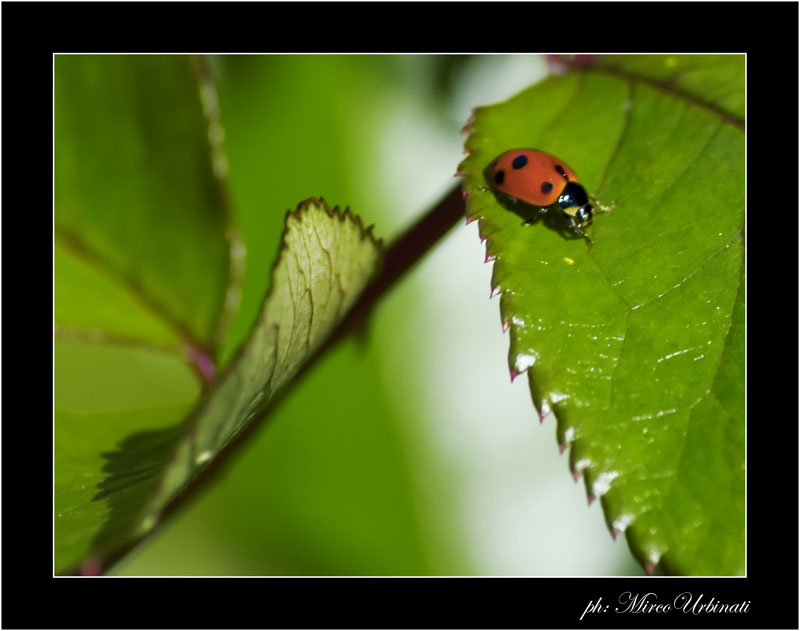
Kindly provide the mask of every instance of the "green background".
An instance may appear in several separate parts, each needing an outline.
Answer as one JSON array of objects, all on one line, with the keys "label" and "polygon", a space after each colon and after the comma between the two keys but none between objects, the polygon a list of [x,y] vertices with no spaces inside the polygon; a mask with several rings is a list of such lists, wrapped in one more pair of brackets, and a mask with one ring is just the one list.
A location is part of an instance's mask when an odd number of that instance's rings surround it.
[{"label": "green background", "polygon": [[[525,383],[509,383],[507,367],[508,338],[501,332],[498,303],[488,299],[491,271],[475,225],[459,225],[380,304],[363,338],[343,343],[316,365],[210,487],[118,565],[113,573],[135,575],[288,574],[311,575],[410,575],[433,574],[545,575],[642,574],[624,542],[613,542],[597,503],[588,508],[583,488],[574,484],[566,457],[559,454],[552,417],[540,425]],[[229,191],[234,222],[248,251],[241,306],[222,344],[222,359],[228,358],[248,332],[266,289],[286,210],[309,196],[322,196],[332,205],[348,205],[388,243],[457,184],[452,177],[463,155],[461,129],[472,107],[504,99],[546,74],[543,58],[522,55],[461,58],[452,56],[234,56],[209,60],[218,90],[229,169]],[[127,403],[145,384],[124,374],[105,390],[99,407],[92,381],[98,353],[83,353],[73,342],[55,356],[75,385],[57,379],[56,406],[72,414]],[[161,405],[181,406],[193,394],[188,384],[175,384],[177,400],[151,395]]]}]

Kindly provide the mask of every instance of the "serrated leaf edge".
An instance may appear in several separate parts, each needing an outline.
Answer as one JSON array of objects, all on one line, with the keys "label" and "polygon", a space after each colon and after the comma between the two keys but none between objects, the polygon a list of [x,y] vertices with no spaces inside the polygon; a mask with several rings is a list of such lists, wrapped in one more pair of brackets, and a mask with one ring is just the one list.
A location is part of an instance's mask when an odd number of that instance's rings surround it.
[{"label": "serrated leaf edge", "polygon": [[[503,295],[505,290],[495,276],[497,268],[494,263],[502,258],[491,250],[491,243],[482,231],[483,216],[474,214],[472,207],[472,196],[467,186],[481,189],[479,177],[465,169],[467,157],[458,165],[456,175],[462,177],[462,194],[465,204],[466,223],[478,222],[479,239],[486,247],[485,262],[493,265],[489,299],[500,296],[500,315],[502,331],[511,335],[516,327],[512,317],[503,313]],[[592,467],[591,461],[585,458],[573,463],[571,456],[570,469],[575,482],[584,477],[588,504],[591,505],[596,498],[600,497],[605,522],[614,540],[632,524],[632,516],[623,511],[618,516],[611,515],[603,498],[617,472],[599,472],[592,476],[594,480],[590,482],[586,474]],[[523,373],[527,372],[532,401],[541,421],[551,413],[556,421],[559,438],[558,446],[561,454],[581,439],[574,437],[574,428],[563,427],[563,422],[558,416],[553,404],[557,402],[535,395],[534,376],[528,369],[534,364],[524,358],[521,366],[520,359],[525,353],[513,356],[509,348],[508,362],[511,382]],[[629,99],[633,84],[640,82],[671,92],[675,97],[689,104],[717,115],[721,121],[744,131],[744,123],[733,120],[705,104],[668,89],[664,86],[635,75],[625,75],[619,72],[618,77],[627,83]],[[460,133],[466,134],[463,153],[467,156],[471,155],[470,142],[475,136],[475,129],[482,111],[499,104],[474,108]],[[640,550],[646,557],[640,559],[633,545],[628,546],[642,565],[646,573],[651,574],[668,550]],[[598,71],[612,75],[616,74],[601,66]],[[606,483],[602,478],[609,475],[613,476]],[[624,125],[619,138],[624,135]],[[574,72],[585,72],[581,69]],[[608,159],[611,163],[613,156]]]}]

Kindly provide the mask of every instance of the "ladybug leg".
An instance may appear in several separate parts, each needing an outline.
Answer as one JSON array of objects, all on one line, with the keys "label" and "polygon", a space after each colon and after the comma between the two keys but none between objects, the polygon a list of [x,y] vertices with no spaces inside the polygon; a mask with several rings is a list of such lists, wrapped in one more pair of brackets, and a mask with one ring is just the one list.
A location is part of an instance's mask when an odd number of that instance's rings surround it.
[{"label": "ladybug leg", "polygon": [[593,197],[592,199],[594,207],[602,211],[607,212],[611,211],[615,205],[615,201],[613,200],[607,205],[602,204],[595,199]]},{"label": "ladybug leg", "polygon": [[589,246],[593,245],[593,240],[589,237],[579,223],[575,219],[575,217],[570,215],[566,215],[568,229],[575,235],[584,238]]},{"label": "ladybug leg", "polygon": [[583,238],[584,238],[589,246],[593,245],[593,241],[580,226],[575,225],[570,226],[572,233]]},{"label": "ladybug leg", "polygon": [[538,218],[540,216],[548,211],[549,207],[538,207],[538,214],[531,218],[524,221],[521,225],[532,225]]}]

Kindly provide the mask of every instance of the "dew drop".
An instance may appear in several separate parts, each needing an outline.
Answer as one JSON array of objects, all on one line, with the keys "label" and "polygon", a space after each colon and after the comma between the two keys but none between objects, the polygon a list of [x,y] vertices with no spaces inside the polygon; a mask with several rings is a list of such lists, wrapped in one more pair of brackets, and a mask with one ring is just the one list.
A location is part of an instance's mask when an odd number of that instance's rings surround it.
[{"label": "dew drop", "polygon": [[551,408],[547,401],[542,401],[540,408],[540,419],[542,419],[552,412]]},{"label": "dew drop", "polygon": [[626,513],[620,516],[613,521],[612,527],[619,532],[624,532],[633,521],[635,517],[631,514]]},{"label": "dew drop", "polygon": [[592,492],[597,497],[604,495],[610,488],[611,482],[620,474],[616,471],[608,471],[600,474],[594,482],[592,486]]},{"label": "dew drop", "polygon": [[590,466],[591,462],[588,458],[584,458],[577,461],[574,466],[574,470],[579,474],[586,470]]},{"label": "dew drop", "polygon": [[154,528],[156,524],[157,519],[157,515],[149,515],[143,519],[139,526],[138,530],[140,534],[144,534],[148,532]]},{"label": "dew drop", "polygon": [[202,452],[196,457],[195,462],[196,465],[200,465],[212,459],[214,454],[211,450],[207,450]]},{"label": "dew drop", "polygon": [[523,372],[535,364],[536,356],[532,354],[520,353],[515,360],[515,366],[518,372]]}]

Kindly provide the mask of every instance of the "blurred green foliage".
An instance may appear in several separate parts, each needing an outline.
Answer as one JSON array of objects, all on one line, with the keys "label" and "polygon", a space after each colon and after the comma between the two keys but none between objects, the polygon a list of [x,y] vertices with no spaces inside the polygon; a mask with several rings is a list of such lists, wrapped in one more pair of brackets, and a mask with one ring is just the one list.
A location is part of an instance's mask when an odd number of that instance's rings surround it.
[{"label": "blurred green foliage", "polygon": [[[141,355],[153,362],[187,336],[210,342],[214,325],[198,306],[196,294],[220,297],[212,283],[199,292],[196,283],[218,278],[210,270],[227,271],[227,256],[202,258],[224,247],[224,213],[217,212],[217,227],[193,237],[171,233],[182,221],[160,222],[171,214],[199,211],[198,205],[211,201],[208,217],[223,197],[216,189],[207,146],[198,145],[199,100],[171,111],[187,91],[179,82],[194,77],[188,57],[121,57],[65,57],[57,63],[57,234],[60,238],[57,278],[57,323],[62,341],[57,345],[57,471],[72,470],[69,463],[86,456],[72,438],[103,421],[111,430],[107,447],[109,454],[135,426],[124,421],[133,414],[142,431],[178,421],[187,407],[173,408],[172,416],[160,416],[140,391],[152,386],[150,377],[123,378],[96,357],[116,347],[116,367],[141,366]],[[262,573],[427,574],[431,569],[411,491],[403,442],[398,440],[376,368],[363,346],[347,344],[324,361],[342,363],[312,396],[292,395],[300,409],[281,413],[273,424],[288,431],[273,431],[268,452],[253,474],[263,511],[247,503],[229,532],[245,527],[265,558],[249,553],[248,571]],[[378,147],[354,149],[369,134],[360,115],[385,99],[392,84],[381,59],[369,57],[231,57],[213,62],[224,117],[233,217],[248,254],[241,309],[225,342],[223,357],[228,358],[248,332],[266,290],[285,211],[314,192],[335,201],[357,200],[347,182],[370,177],[370,165],[380,161]],[[92,477],[84,487],[89,496],[57,497],[57,532],[61,538],[78,538],[92,512],[74,509],[92,495],[100,479]],[[147,363],[144,373],[156,380],[152,387],[184,402],[177,384],[189,371],[179,360],[170,375]],[[206,170],[188,180],[181,163],[186,152]],[[188,331],[157,329],[161,319],[194,322]],[[100,369],[111,379],[100,405],[95,389],[100,383],[92,376]],[[138,240],[156,220],[161,224],[158,244]],[[363,216],[372,224],[382,219],[380,208],[370,204]],[[136,348],[136,340],[153,336],[164,348]],[[179,191],[205,178],[210,190]],[[140,190],[136,183],[154,180],[164,188]],[[116,83],[106,87],[97,77],[110,74]],[[157,296],[156,304],[141,304],[143,296]],[[231,511],[215,511],[217,522]],[[218,245],[201,244],[206,235]],[[180,562],[172,571],[188,572]],[[152,110],[158,103],[166,118]]]},{"label": "blurred green foliage", "polygon": [[57,237],[75,253],[98,263],[98,267],[109,269],[144,296],[161,317],[179,325],[180,332],[211,348],[223,301],[229,267],[229,249],[225,233],[227,220],[221,185],[214,173],[205,132],[207,125],[197,88],[197,80],[191,58],[176,56],[57,56],[55,64],[55,220]]}]

